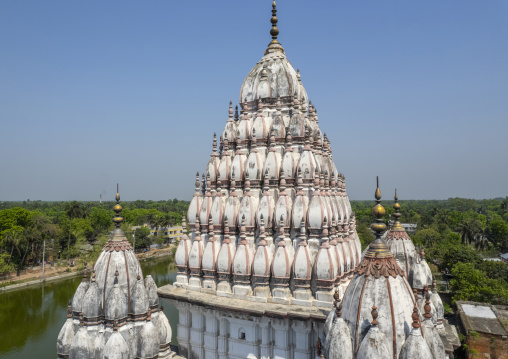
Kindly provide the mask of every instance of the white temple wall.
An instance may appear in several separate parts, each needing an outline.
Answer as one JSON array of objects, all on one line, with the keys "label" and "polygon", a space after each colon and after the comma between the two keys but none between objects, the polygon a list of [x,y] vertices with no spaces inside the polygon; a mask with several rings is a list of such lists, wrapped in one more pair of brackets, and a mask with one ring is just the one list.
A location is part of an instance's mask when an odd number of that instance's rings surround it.
[{"label": "white temple wall", "polygon": [[189,359],[241,359],[248,358],[271,359],[303,359],[315,357],[315,343],[318,335],[324,339],[324,324],[308,320],[299,320],[288,318],[282,319],[266,317],[257,317],[244,313],[238,314],[191,304],[173,301],[179,312],[178,334],[179,354]]}]

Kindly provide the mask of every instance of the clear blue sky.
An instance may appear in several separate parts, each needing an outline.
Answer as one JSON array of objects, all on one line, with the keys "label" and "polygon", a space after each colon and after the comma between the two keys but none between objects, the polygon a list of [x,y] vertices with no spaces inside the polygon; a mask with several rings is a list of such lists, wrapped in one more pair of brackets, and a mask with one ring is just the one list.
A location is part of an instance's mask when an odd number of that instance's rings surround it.
[{"label": "clear blue sky", "polygon": [[[115,185],[119,181],[123,200],[180,198],[191,199],[196,171],[203,171],[210,155],[213,132],[221,132],[226,121],[229,99],[236,103],[242,81],[262,55],[269,41],[271,1],[106,1],[0,0],[0,200],[96,200],[102,192],[105,199],[113,200]],[[331,140],[338,169],[345,174],[351,199],[372,199],[375,187],[375,175],[379,175],[384,199],[391,199],[396,186],[402,199],[441,199],[450,197],[489,198],[508,195],[508,4],[507,0],[347,1],[327,1],[279,0],[279,39],[293,65],[300,68],[308,95],[318,109],[320,125]]]}]

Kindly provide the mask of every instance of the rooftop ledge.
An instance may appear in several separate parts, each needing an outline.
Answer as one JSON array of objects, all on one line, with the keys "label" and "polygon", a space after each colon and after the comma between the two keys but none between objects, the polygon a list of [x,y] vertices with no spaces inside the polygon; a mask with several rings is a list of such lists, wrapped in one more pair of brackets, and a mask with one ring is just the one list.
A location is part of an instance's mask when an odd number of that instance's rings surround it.
[{"label": "rooftop ledge", "polygon": [[324,322],[330,309],[322,308],[314,306],[303,306],[292,304],[281,304],[269,302],[259,302],[243,299],[218,296],[214,294],[198,291],[185,289],[171,285],[166,285],[158,289],[159,298],[176,301],[180,303],[187,303],[201,306],[212,309],[216,309],[241,314],[245,314],[256,317],[269,317],[279,319],[290,319],[306,321],[307,320],[312,320],[320,322]]}]

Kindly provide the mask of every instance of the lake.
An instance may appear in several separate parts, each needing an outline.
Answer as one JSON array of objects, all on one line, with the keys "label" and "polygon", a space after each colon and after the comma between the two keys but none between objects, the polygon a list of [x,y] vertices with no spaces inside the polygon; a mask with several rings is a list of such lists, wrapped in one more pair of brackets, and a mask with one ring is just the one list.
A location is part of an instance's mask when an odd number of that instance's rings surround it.
[{"label": "lake", "polygon": [[[56,359],[56,343],[58,334],[66,319],[68,301],[73,295],[81,280],[81,276],[16,291],[0,294],[0,359],[25,359],[29,358]],[[158,287],[171,283],[176,279],[176,268],[170,256],[156,259],[144,261],[140,263],[143,270],[143,276],[152,275]],[[176,327],[178,320],[178,311],[174,306],[164,301],[164,312],[168,318],[172,328],[172,344],[176,344]]]}]

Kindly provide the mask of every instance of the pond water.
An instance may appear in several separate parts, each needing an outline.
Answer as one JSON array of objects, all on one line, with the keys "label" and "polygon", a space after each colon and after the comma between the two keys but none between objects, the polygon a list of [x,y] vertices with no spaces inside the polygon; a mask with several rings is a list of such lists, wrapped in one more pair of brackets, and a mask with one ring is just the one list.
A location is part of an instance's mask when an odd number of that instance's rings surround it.
[{"label": "pond water", "polygon": [[[56,359],[56,342],[58,334],[66,319],[67,311],[67,302],[72,297],[80,282],[82,277],[76,277],[69,279],[49,283],[36,287],[0,294],[0,359],[25,359],[29,358]],[[171,283],[176,279],[176,268],[170,257],[168,257],[140,262],[144,276],[151,274],[158,287]],[[168,318],[172,328],[172,344],[176,344],[176,327],[178,320],[178,312],[174,306],[164,301],[164,312]]]}]

